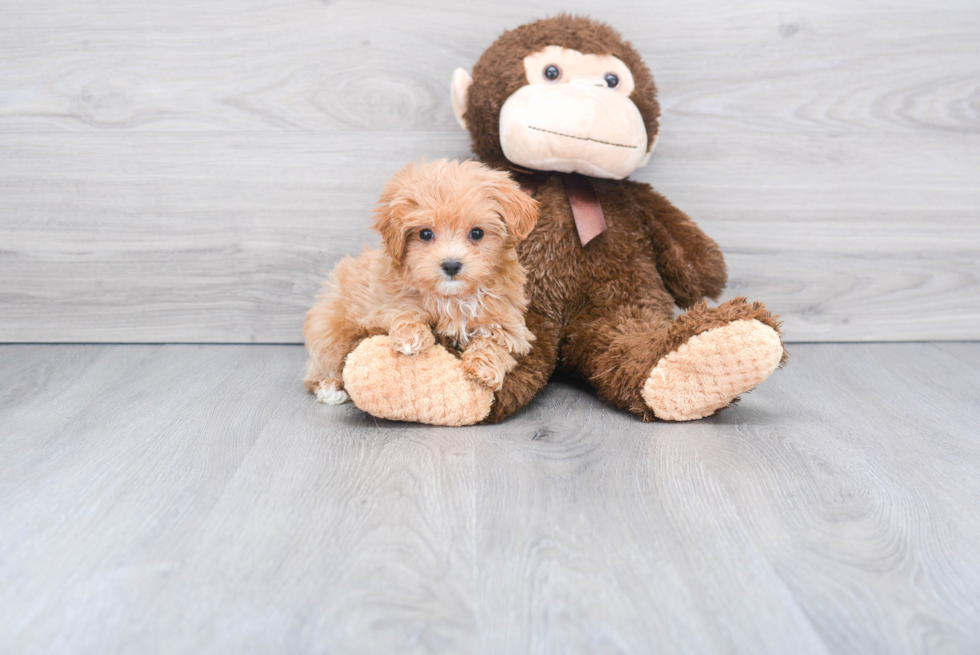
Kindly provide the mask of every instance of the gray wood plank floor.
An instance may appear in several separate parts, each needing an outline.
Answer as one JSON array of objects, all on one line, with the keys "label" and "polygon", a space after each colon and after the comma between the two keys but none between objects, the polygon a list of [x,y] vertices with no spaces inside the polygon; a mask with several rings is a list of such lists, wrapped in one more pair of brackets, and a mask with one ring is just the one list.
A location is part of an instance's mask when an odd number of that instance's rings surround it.
[{"label": "gray wood plank floor", "polygon": [[720,243],[730,266],[729,296],[748,295],[785,317],[789,341],[980,340],[980,90],[980,5],[974,0],[795,0],[743,0],[628,0],[498,0],[492,4],[451,0],[281,0],[172,0],[2,0],[0,48],[0,341],[300,343],[302,316],[333,263],[368,242],[367,217],[386,177],[410,159],[467,156],[468,140],[451,115],[448,84],[454,67],[469,67],[503,30],[560,11],[594,15],[621,29],[645,57],[659,84],[663,116],[660,144],[651,162],[635,178],[654,184]]},{"label": "gray wood plank floor", "polygon": [[353,408],[315,405],[298,382],[304,353],[294,346],[0,346],[0,653],[524,653],[976,653],[980,646],[980,344],[938,344],[796,345],[791,365],[717,417],[689,424],[644,424],[605,406],[577,382],[555,381],[522,413],[500,426],[445,429],[377,421]]}]

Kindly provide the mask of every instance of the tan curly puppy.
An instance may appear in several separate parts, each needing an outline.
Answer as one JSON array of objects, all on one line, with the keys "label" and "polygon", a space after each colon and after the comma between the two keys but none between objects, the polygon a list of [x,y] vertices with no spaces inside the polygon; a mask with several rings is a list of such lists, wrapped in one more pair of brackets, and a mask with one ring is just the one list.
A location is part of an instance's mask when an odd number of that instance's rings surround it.
[{"label": "tan curly puppy", "polygon": [[375,210],[374,228],[382,237],[384,249],[366,248],[358,258],[346,257],[336,265],[320,296],[305,318],[304,335],[310,358],[304,382],[322,403],[339,404],[349,399],[343,387],[342,372],[346,356],[367,336],[388,333],[392,349],[408,357],[427,350],[437,339],[461,351],[465,374],[491,390],[498,390],[519,356],[528,354],[534,337],[524,324],[526,275],[518,260],[515,245],[529,234],[537,220],[538,206],[506,173],[490,169],[477,162],[440,160],[427,164],[408,164],[387,182]]}]

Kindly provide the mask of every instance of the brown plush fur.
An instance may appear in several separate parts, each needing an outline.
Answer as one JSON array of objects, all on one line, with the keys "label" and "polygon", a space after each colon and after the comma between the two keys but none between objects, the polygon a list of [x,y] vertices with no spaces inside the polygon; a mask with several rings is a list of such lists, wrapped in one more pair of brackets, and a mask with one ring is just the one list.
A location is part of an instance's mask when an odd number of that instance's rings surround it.
[{"label": "brown plush fur", "polygon": [[682,213],[646,185],[630,181],[592,180],[607,221],[607,230],[584,248],[580,245],[561,177],[556,175],[539,188],[535,196],[542,206],[537,229],[517,248],[529,276],[526,291],[531,309],[526,321],[539,339],[528,356],[509,374],[491,412],[490,420],[500,420],[527,402],[543,387],[556,365],[584,377],[595,386],[604,400],[625,408],[650,421],[654,416],[639,396],[645,380],[660,358],[675,349],[688,337],[733,320],[755,318],[774,324],[763,307],[736,300],[710,310],[702,303],[686,315],[673,319],[673,305],[689,306],[721,293],[727,277],[719,248]]},{"label": "brown plush fur", "polygon": [[[437,335],[463,352],[463,365],[468,376],[494,391],[516,363],[514,357],[526,354],[534,337],[525,326],[525,274],[518,261],[515,246],[533,227],[537,217],[537,203],[525,195],[508,175],[477,163],[440,160],[427,165],[408,165],[388,182],[377,205],[374,227],[382,237],[385,250],[367,249],[356,259],[348,257],[338,263],[320,298],[308,314],[303,330],[310,359],[305,385],[330,403],[344,401],[342,371],[345,358],[360,341],[373,334],[388,333],[393,350],[411,356],[426,350],[435,343]],[[458,261],[462,267],[454,278],[441,268],[445,261]],[[476,228],[482,231],[480,239],[471,236]],[[422,239],[423,231],[431,232],[431,238]]]},{"label": "brown plush fur", "polygon": [[[561,176],[553,176],[538,188],[534,197],[542,204],[538,226],[517,250],[529,276],[526,291],[530,305],[526,321],[539,339],[530,352],[506,378],[487,420],[493,422],[507,417],[534,397],[558,366],[594,384],[601,398],[649,420],[656,418],[641,396],[642,386],[659,360],[695,335],[736,320],[753,318],[776,329],[779,325],[763,306],[737,299],[711,309],[702,300],[720,296],[728,277],[719,247],[683,213],[645,183],[592,179],[605,215],[607,230],[585,247],[580,246]],[[499,110],[505,100],[526,82],[521,59],[547,45],[573,48],[587,54],[611,54],[623,60],[635,75],[636,87],[631,97],[643,116],[651,142],[657,133],[659,110],[653,78],[637,52],[611,27],[590,19],[564,15],[524,25],[504,34],[484,53],[475,67],[465,115],[475,152],[486,162],[501,169],[510,167],[499,145]],[[674,304],[692,311],[674,320]]]}]

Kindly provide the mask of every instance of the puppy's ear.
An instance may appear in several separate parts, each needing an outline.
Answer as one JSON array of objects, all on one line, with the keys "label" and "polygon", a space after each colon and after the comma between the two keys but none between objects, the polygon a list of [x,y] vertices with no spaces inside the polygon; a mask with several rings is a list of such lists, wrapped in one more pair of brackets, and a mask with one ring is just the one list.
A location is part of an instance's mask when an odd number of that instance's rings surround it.
[{"label": "puppy's ear", "polygon": [[404,199],[396,199],[386,202],[382,200],[375,206],[375,216],[373,228],[381,236],[386,253],[396,262],[401,264],[404,258],[408,233],[404,219],[405,213],[412,206],[410,202]]},{"label": "puppy's ear", "polygon": [[497,199],[503,211],[503,218],[509,232],[516,240],[523,240],[528,236],[535,226],[539,216],[539,203],[522,190],[519,185],[508,177],[498,186]]},{"label": "puppy's ear", "polygon": [[374,228],[381,236],[385,250],[391,259],[399,264],[403,262],[407,237],[406,232],[402,225],[401,221],[394,217],[395,208],[388,206],[377,209]]},{"label": "puppy's ear", "polygon": [[405,219],[407,213],[417,206],[405,183],[405,179],[414,172],[414,165],[409,165],[400,171],[386,184],[374,209],[374,221],[372,227],[381,236],[386,252],[395,261],[401,265],[404,258],[408,230]]}]

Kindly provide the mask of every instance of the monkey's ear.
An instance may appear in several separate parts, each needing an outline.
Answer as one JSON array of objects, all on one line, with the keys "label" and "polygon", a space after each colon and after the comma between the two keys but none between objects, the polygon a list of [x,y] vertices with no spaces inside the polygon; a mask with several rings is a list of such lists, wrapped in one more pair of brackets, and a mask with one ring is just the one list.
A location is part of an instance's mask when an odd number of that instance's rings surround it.
[{"label": "monkey's ear", "polygon": [[518,184],[509,179],[499,190],[498,201],[503,211],[503,218],[510,234],[519,241],[526,238],[536,225],[539,215],[539,203],[522,190]]},{"label": "monkey's ear", "polygon": [[473,81],[471,76],[463,68],[456,68],[453,74],[451,89],[451,100],[454,113],[459,125],[465,130],[469,130],[464,115],[466,110],[468,93],[470,87]]}]

